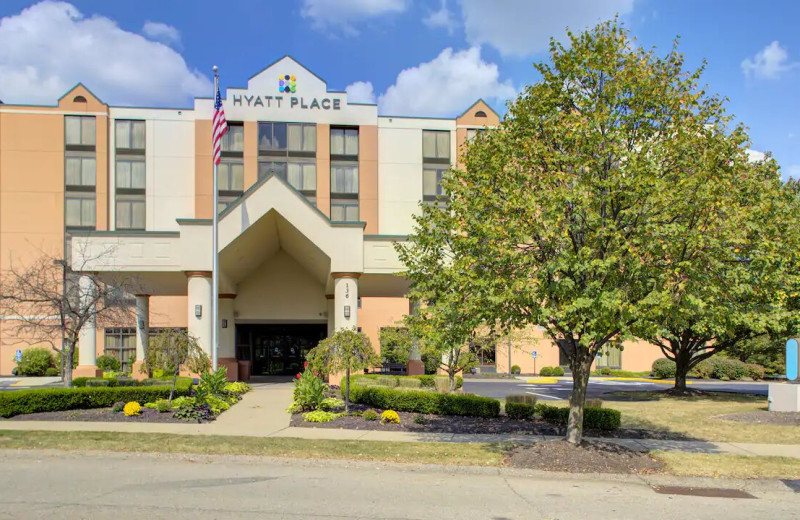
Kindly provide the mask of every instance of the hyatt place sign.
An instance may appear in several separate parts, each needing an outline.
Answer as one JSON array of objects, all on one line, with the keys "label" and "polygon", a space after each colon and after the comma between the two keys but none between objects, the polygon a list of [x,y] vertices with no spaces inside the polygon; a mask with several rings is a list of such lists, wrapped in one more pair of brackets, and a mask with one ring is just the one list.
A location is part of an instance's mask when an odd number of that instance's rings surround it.
[{"label": "hyatt place sign", "polygon": [[268,95],[233,94],[232,97],[233,106],[238,106],[276,108],[284,108],[310,110],[341,110],[341,98],[319,98],[313,97],[309,98],[292,96]]}]

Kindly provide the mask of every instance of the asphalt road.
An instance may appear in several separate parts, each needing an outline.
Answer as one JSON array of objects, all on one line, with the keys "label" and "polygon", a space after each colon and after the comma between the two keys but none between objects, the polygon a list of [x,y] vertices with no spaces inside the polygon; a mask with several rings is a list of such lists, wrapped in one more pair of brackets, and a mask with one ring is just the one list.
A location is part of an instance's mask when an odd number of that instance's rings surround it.
[{"label": "asphalt road", "polygon": [[[59,518],[170,519],[446,519],[532,520],[537,519],[714,519],[795,518],[800,508],[800,496],[779,482],[741,483],[754,498],[709,498],[656,493],[651,486],[663,477],[574,476],[491,468],[406,467],[373,463],[306,461],[235,457],[103,454],[12,451],[0,451],[0,518],[34,520]],[[672,479],[671,483],[686,484],[688,479]]]},{"label": "asphalt road", "polygon": [[[480,380],[464,379],[464,391],[484,396],[496,398],[504,398],[509,395],[528,394],[537,396],[541,400],[567,400],[571,394],[572,382],[568,379],[560,380],[556,383],[529,383],[524,380]],[[654,383],[634,381],[610,381],[594,377],[589,380],[588,397],[601,397],[608,392],[641,391],[654,391],[668,389],[672,385],[661,383]],[[693,380],[689,388],[708,391],[717,391],[752,394],[766,396],[768,392],[768,384],[762,383],[697,382]]]}]

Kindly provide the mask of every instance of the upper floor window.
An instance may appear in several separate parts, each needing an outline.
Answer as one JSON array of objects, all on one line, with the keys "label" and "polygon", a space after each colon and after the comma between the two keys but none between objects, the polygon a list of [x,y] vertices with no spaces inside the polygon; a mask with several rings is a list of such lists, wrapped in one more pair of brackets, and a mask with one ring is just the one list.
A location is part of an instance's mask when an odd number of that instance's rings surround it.
[{"label": "upper floor window", "polygon": [[332,128],[330,132],[331,133],[330,152],[331,156],[351,156],[358,157],[359,136],[357,128]]},{"label": "upper floor window", "polygon": [[66,168],[65,182],[66,186],[76,188],[94,187],[96,182],[96,160],[93,153],[84,156],[85,152],[69,152],[65,159],[65,170]]},{"label": "upper floor window", "polygon": [[259,151],[264,152],[268,155],[274,155],[276,151],[280,155],[287,153],[295,152],[310,156],[316,152],[316,128],[314,124],[297,123],[261,122],[259,126]]},{"label": "upper floor window", "polygon": [[145,139],[145,121],[123,120],[117,120],[115,123],[115,144],[117,150],[143,150],[146,148]]},{"label": "upper floor window", "polygon": [[85,193],[70,193],[65,198],[65,223],[67,228],[72,228],[91,229],[95,227],[96,215],[95,211],[96,203],[94,191]]},{"label": "upper floor window", "polygon": [[450,158],[450,131],[426,131],[423,131],[423,161],[432,160],[438,162],[449,162]]},{"label": "upper floor window", "polygon": [[243,125],[234,123],[229,123],[227,132],[222,136],[221,149],[224,152],[244,152],[244,129]]},{"label": "upper floor window", "polygon": [[65,116],[65,144],[77,146],[94,146],[96,141],[95,135],[96,131],[95,116]]},{"label": "upper floor window", "polygon": [[239,192],[240,195],[243,190],[243,162],[227,161],[221,161],[218,167],[218,190],[221,192]]},{"label": "upper floor window", "polygon": [[331,194],[353,194],[357,195],[359,191],[358,176],[358,166],[351,164],[335,164],[331,166]]},{"label": "upper floor window", "polygon": [[483,133],[486,129],[480,129],[470,128],[468,129],[467,130],[467,141],[471,141],[475,139],[478,135]]},{"label": "upper floor window", "polygon": [[425,168],[423,171],[423,200],[430,201],[436,200],[444,195],[441,183],[446,168]]},{"label": "upper floor window", "polygon": [[144,190],[146,186],[145,171],[145,160],[133,158],[135,159],[118,159],[116,162],[116,187],[123,189],[131,189]]}]

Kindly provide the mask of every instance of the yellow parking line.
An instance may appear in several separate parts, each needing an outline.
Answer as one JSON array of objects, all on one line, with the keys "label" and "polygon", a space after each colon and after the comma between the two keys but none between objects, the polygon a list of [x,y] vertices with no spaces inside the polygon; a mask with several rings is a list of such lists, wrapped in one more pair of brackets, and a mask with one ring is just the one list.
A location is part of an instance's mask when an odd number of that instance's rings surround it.
[{"label": "yellow parking line", "polygon": [[[673,385],[675,381],[671,380],[662,380],[643,378],[636,378],[614,377],[601,377],[594,380],[617,381],[625,382],[623,381],[643,382],[661,384],[666,384]],[[688,385],[692,384],[691,380],[686,382],[687,386]]]},{"label": "yellow parking line", "polygon": [[26,384],[26,380],[21,380],[11,384],[10,386],[23,386]]},{"label": "yellow parking line", "polygon": [[535,384],[557,384],[559,380],[555,378],[541,377],[538,378],[526,379],[526,383]]}]

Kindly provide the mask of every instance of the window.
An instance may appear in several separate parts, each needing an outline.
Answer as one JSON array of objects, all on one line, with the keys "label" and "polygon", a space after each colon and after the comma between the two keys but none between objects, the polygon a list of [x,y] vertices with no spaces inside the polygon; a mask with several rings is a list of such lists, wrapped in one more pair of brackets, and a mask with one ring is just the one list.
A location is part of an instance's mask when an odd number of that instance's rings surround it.
[{"label": "window", "polygon": [[112,356],[121,362],[123,372],[130,370],[132,365],[131,361],[135,358],[136,352],[136,332],[134,328],[106,328],[105,333],[104,354]]},{"label": "window", "polygon": [[243,127],[241,124],[229,123],[227,132],[222,136],[221,151],[226,152],[243,152],[244,148],[244,138]]},{"label": "window", "polygon": [[474,140],[477,135],[481,134],[486,130],[481,128],[482,129],[469,128],[471,129],[467,129],[467,141],[471,141]]},{"label": "window", "polygon": [[219,195],[217,201],[217,210],[219,214],[226,209],[228,205],[235,201],[239,197],[236,195]]},{"label": "window", "polygon": [[312,163],[289,162],[287,165],[286,176],[285,178],[290,185],[299,191],[310,200],[314,202],[316,198],[316,164]]},{"label": "window", "polygon": [[239,161],[228,161],[222,160],[218,166],[218,190],[221,192],[230,191],[243,192],[243,163]]},{"label": "window", "polygon": [[487,114],[483,111],[478,111],[475,113],[475,117],[487,118]]},{"label": "window", "polygon": [[94,147],[95,143],[95,117],[91,116],[65,116],[65,144],[68,146],[89,146]]},{"label": "window", "polygon": [[287,163],[284,161],[260,161],[258,167],[258,178],[261,179],[271,175],[275,175],[280,177],[286,179],[286,173]]},{"label": "window", "polygon": [[331,133],[330,154],[333,156],[358,156],[358,128],[332,128]]},{"label": "window", "polygon": [[359,190],[358,181],[358,168],[357,164],[333,164],[331,167],[331,194],[353,194],[357,195]]},{"label": "window", "polygon": [[423,157],[425,161],[433,159],[439,162],[444,161],[449,162],[450,156],[450,131],[423,131]]},{"label": "window", "polygon": [[424,200],[435,200],[444,195],[441,184],[443,175],[446,170],[445,168],[426,168],[423,171],[423,192]]},{"label": "window", "polygon": [[65,158],[65,182],[67,187],[94,187],[96,180],[96,161],[93,153],[68,152]]},{"label": "window", "polygon": [[292,152],[301,156],[314,155],[316,150],[316,128],[315,124],[291,123],[275,123],[265,122],[259,124],[259,151],[266,155],[287,155],[292,155]]},{"label": "window", "polygon": [[144,194],[138,195],[120,195],[118,194],[116,198],[116,229],[145,230],[145,201]]},{"label": "window", "polygon": [[617,348],[605,347],[597,354],[597,367],[621,368],[621,350]]},{"label": "window", "polygon": [[82,193],[73,193],[67,192],[65,199],[65,223],[67,228],[94,228],[96,219],[95,210],[95,196],[94,192]]},{"label": "window", "polygon": [[359,221],[359,214],[358,199],[345,199],[331,198],[331,221],[351,222],[355,222]]},{"label": "window", "polygon": [[144,150],[146,146],[145,141],[145,121],[116,120],[115,125],[115,145],[117,150]]},{"label": "window", "polygon": [[145,171],[145,162],[143,157],[139,158],[132,158],[118,159],[116,162],[116,187],[119,189],[131,189],[144,190],[146,186]]}]

